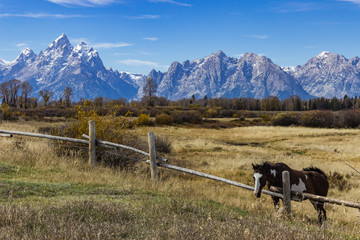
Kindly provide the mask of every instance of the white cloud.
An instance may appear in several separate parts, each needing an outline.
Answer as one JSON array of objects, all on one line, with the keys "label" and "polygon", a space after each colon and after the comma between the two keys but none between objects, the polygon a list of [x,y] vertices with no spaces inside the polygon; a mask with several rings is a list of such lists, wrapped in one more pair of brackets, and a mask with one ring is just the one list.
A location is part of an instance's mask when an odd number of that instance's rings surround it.
[{"label": "white cloud", "polygon": [[251,38],[263,40],[268,38],[268,36],[266,35],[246,35],[246,37]]},{"label": "white cloud", "polygon": [[102,6],[103,6],[111,4],[118,2],[117,0],[46,0],[53,3],[58,4],[65,6],[69,6],[74,5],[87,7]]},{"label": "white cloud", "polygon": [[151,52],[140,50],[138,50],[134,52],[121,52],[113,53],[114,56],[130,56],[147,55],[159,55],[159,52]]},{"label": "white cloud", "polygon": [[130,19],[158,19],[162,16],[158,15],[141,15],[139,16],[135,16],[127,17]]},{"label": "white cloud", "polygon": [[139,50],[135,53],[145,55],[157,55],[161,53],[157,52],[151,52],[140,50]]},{"label": "white cloud", "polygon": [[160,38],[152,37],[145,37],[142,39],[152,41],[158,41],[159,39]]},{"label": "white cloud", "polygon": [[308,2],[309,3],[303,2],[284,2],[279,6],[275,8],[271,9],[274,11],[280,13],[300,12],[303,12],[317,10],[322,9],[322,7],[314,3]]},{"label": "white cloud", "polygon": [[132,53],[113,53],[113,56],[125,56],[134,55]]},{"label": "white cloud", "polygon": [[193,5],[191,4],[183,3],[172,0],[148,0],[149,2],[160,3],[162,2],[167,3],[173,4],[181,6],[191,7]]},{"label": "white cloud", "polygon": [[135,59],[127,59],[125,60],[119,60],[118,63],[125,64],[125,65],[138,66],[148,66],[157,67],[160,65],[156,62],[150,61],[146,61]]},{"label": "white cloud", "polygon": [[17,47],[21,49],[26,48],[28,45],[25,43],[18,43],[20,44],[16,44],[16,48]]},{"label": "white cloud", "polygon": [[54,18],[58,19],[73,18],[78,18],[85,17],[87,16],[81,15],[71,15],[59,14],[41,13],[26,13],[22,14],[6,13],[0,13],[0,18],[11,17],[15,17],[34,18]]},{"label": "white cloud", "polygon": [[116,48],[132,46],[132,44],[128,43],[121,42],[113,43],[103,42],[105,43],[95,43],[91,45],[92,47],[96,49],[99,49],[104,48],[102,49]]},{"label": "white cloud", "polygon": [[353,3],[359,5],[360,5],[360,0],[339,0],[337,1],[348,2]]}]

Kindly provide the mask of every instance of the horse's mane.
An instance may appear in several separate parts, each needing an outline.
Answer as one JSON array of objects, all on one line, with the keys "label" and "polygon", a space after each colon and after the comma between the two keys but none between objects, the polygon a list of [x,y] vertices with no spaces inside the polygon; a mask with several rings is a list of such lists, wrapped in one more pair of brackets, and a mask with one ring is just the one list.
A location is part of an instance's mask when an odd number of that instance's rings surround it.
[{"label": "horse's mane", "polygon": [[320,169],[315,167],[309,167],[307,168],[303,168],[303,171],[314,171],[319,173],[325,176],[326,177],[327,177],[325,173]]},{"label": "horse's mane", "polygon": [[269,161],[264,161],[266,162],[262,162],[261,164],[252,164],[254,170],[259,168],[262,167],[269,167],[271,163],[267,162]]},{"label": "horse's mane", "polygon": [[274,167],[280,165],[284,166],[288,168],[290,168],[284,163],[274,163],[266,161],[265,161],[260,164],[252,164],[254,170],[261,168],[259,167],[264,167],[265,169],[269,169],[270,167]]}]

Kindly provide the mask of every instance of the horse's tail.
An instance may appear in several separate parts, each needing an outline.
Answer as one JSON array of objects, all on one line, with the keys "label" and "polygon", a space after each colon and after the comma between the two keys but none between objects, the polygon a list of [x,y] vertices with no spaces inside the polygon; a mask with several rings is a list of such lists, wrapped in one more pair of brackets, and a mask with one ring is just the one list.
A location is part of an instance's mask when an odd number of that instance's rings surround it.
[{"label": "horse's tail", "polygon": [[307,168],[303,168],[303,171],[314,171],[319,173],[325,177],[327,180],[327,177],[325,173],[320,169],[315,167],[309,167]]}]

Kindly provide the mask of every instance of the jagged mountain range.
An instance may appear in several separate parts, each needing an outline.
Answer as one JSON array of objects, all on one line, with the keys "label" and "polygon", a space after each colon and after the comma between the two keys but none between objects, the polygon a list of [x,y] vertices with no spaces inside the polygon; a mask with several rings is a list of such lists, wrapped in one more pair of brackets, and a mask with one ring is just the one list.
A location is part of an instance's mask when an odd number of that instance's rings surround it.
[{"label": "jagged mountain range", "polygon": [[247,53],[240,59],[228,57],[221,51],[218,52],[202,59],[198,59],[192,62],[188,61],[181,63],[177,62],[173,62],[166,73],[162,73],[154,70],[150,72],[149,76],[153,78],[158,85],[158,94],[165,97],[178,99],[183,98],[190,98],[193,94],[197,97],[202,97],[206,95],[209,97],[224,97],[229,98],[238,97],[261,98],[272,96],[276,96],[282,99],[290,97],[292,95],[297,95],[303,98],[309,98],[311,97],[291,75],[282,70],[282,68],[275,64],[268,58],[251,53]]},{"label": "jagged mountain range", "polygon": [[[189,98],[194,95],[198,98],[206,97],[224,97],[229,98],[238,97],[261,98],[276,96],[281,99],[287,98],[293,95],[297,95],[304,99],[314,97],[341,98],[347,95],[351,97],[360,95],[360,58],[347,59],[343,56],[324,51],[301,66],[289,67],[281,67],[272,62],[269,58],[252,53],[246,53],[242,58],[234,58],[226,56],[221,50],[204,58],[181,63],[173,62],[166,73],[154,70],[148,74],[158,85],[156,94],[174,100],[185,98]],[[0,83],[14,78],[24,81],[29,81],[34,88],[32,94],[36,96],[41,89],[51,89],[54,93],[54,99],[60,98],[64,89],[69,86],[74,90],[73,100],[88,98],[92,99],[101,96],[115,99],[123,97],[130,99],[140,99],[143,94],[143,87],[147,76],[140,74],[132,74],[125,72],[119,72],[105,67],[97,51],[83,42],[75,46],[71,45],[66,35],[62,34],[59,38],[50,44],[46,50],[42,51],[37,55],[29,48],[24,49],[14,61],[10,62],[0,59]]]},{"label": "jagged mountain range", "polygon": [[122,72],[114,71],[110,68],[105,68],[102,61],[99,56],[98,52],[83,42],[73,47],[64,33],[57,39],[51,43],[45,51],[41,52],[37,55],[29,48],[24,49],[16,59],[12,62],[4,63],[0,63],[0,83],[15,78],[24,81],[28,81],[33,87],[33,93],[35,96],[40,89],[48,89],[52,90],[54,94],[53,98],[56,99],[60,98],[64,89],[68,86],[72,88],[74,93],[73,99],[78,100],[81,98],[95,98],[99,96],[112,98],[115,99],[120,97],[124,97],[129,99],[134,97],[138,90],[138,86],[133,79],[140,77],[137,75],[133,75]]}]

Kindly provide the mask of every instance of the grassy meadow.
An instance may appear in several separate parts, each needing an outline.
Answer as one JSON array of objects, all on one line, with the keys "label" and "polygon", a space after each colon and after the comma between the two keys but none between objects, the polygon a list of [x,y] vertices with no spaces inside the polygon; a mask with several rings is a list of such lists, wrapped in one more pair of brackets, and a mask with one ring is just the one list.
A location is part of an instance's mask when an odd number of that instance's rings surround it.
[{"label": "grassy meadow", "polygon": [[[94,168],[89,167],[83,156],[75,149],[64,155],[55,151],[53,142],[42,139],[15,136],[11,138],[0,137],[0,239],[203,239],[360,239],[360,210],[327,204],[328,227],[326,232],[317,225],[317,213],[309,201],[300,203],[292,202],[293,217],[287,221],[281,210],[275,211],[270,197],[264,194],[259,200],[249,191],[213,181],[165,169],[160,169],[160,181],[157,186],[150,181],[148,166],[142,163],[137,164],[136,170],[127,172],[102,166]],[[296,169],[312,166],[318,167],[326,172],[331,182],[329,197],[356,202],[360,200],[360,175],[346,165],[343,161],[360,170],[360,129],[326,129],[316,128],[260,126],[212,129],[186,126],[140,127],[135,129],[136,134],[146,141],[148,131],[153,131],[156,136],[162,136],[172,143],[172,152],[166,156],[172,164],[204,172],[248,184],[253,186],[251,163],[260,163],[264,161],[283,162]],[[64,123],[23,121],[11,122],[2,121],[0,125],[0,129],[33,132],[38,132],[40,127],[53,127]]]}]

